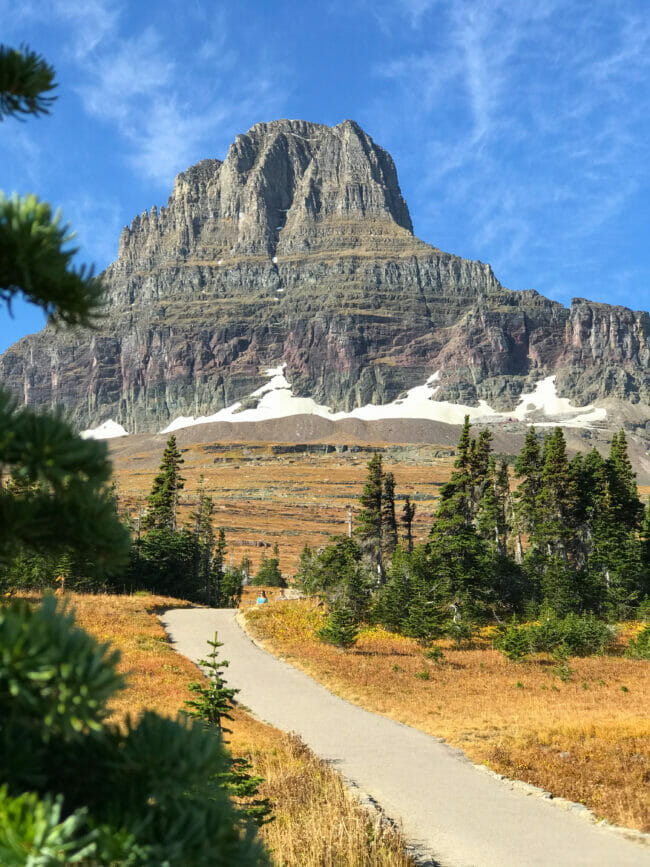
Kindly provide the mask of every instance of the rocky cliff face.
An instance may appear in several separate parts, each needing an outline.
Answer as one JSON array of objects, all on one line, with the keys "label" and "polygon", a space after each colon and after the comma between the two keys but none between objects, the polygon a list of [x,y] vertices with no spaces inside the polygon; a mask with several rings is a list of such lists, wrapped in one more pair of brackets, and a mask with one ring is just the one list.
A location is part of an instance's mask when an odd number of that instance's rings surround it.
[{"label": "rocky cliff face", "polygon": [[560,393],[580,404],[610,396],[633,402],[650,402],[650,316],[577,299],[570,310],[533,292],[512,292],[501,287],[488,265],[447,254],[415,238],[391,157],[350,120],[331,128],[296,120],[258,124],[235,140],[224,161],[205,160],[178,176],[167,206],[140,215],[122,232],[118,259],[104,273],[109,298],[106,325],[98,332],[55,332],[49,328],[14,345],[0,359],[0,379],[29,404],[64,405],[80,428],[94,427],[110,416],[131,432],[160,429],[178,415],[207,415],[248,395],[264,381],[259,369],[283,363],[295,391],[337,409],[388,402],[440,369],[442,387],[436,397],[472,404],[483,398],[502,411],[514,406],[521,391],[542,377],[555,372]]}]

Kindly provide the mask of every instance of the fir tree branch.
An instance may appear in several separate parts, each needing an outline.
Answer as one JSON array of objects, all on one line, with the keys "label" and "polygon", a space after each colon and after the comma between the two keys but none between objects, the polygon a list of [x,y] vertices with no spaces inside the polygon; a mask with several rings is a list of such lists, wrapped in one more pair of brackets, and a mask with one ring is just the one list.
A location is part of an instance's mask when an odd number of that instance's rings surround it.
[{"label": "fir tree branch", "polygon": [[57,97],[48,94],[57,87],[54,78],[54,68],[47,64],[44,58],[24,45],[18,50],[0,44],[0,120],[5,116],[9,116],[49,114],[50,107]]},{"label": "fir tree branch", "polygon": [[101,318],[103,303],[103,288],[100,281],[94,277],[92,269],[72,267],[72,261],[78,249],[65,246],[75,237],[66,223],[62,225],[60,213],[52,214],[50,205],[31,194],[21,198],[15,194],[8,198],[0,192],[0,299],[11,308],[11,301],[18,292],[23,293],[28,301],[42,307],[53,322],[62,322],[69,325],[96,326]]}]

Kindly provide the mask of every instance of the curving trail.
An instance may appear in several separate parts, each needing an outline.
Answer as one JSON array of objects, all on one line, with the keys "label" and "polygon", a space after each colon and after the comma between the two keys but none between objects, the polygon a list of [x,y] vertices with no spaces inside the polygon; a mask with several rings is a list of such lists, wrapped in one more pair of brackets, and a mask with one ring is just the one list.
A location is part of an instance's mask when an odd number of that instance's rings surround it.
[{"label": "curving trail", "polygon": [[238,700],[258,717],[283,730],[297,732],[319,756],[333,763],[341,773],[377,801],[387,815],[401,823],[405,837],[419,854],[444,867],[650,867],[650,848],[611,830],[589,822],[585,808],[562,809],[550,800],[523,791],[478,770],[461,754],[418,730],[369,712],[340,699],[300,671],[257,647],[239,626],[233,610],[181,609],[168,611],[160,618],[176,650],[195,661],[207,655],[207,642],[216,632],[223,643],[223,657],[230,661],[227,677],[229,685],[240,689]]}]

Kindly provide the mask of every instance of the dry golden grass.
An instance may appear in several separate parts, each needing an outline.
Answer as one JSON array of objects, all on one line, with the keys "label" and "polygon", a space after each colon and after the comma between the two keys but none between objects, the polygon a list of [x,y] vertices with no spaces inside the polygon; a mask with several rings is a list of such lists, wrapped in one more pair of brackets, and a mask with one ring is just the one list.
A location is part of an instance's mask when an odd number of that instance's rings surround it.
[{"label": "dry golden grass", "polygon": [[272,651],[293,662],[340,695],[360,705],[437,736],[464,750],[473,761],[484,763],[500,773],[538,785],[558,796],[584,803],[596,813],[614,823],[646,831],[650,830],[650,683],[648,662],[614,656],[571,659],[572,679],[565,683],[553,673],[554,661],[540,656],[528,663],[513,664],[492,648],[488,630],[475,649],[455,649],[450,642],[439,642],[446,656],[440,665],[428,659],[415,641],[375,628],[363,631],[356,647],[345,653],[319,642],[315,634],[324,616],[323,609],[308,601],[274,603],[247,613],[249,630]]},{"label": "dry golden grass", "polygon": [[[206,492],[214,498],[214,527],[225,527],[229,549],[228,557],[235,566],[246,554],[256,570],[263,553],[277,542],[280,550],[280,565],[285,574],[294,574],[301,550],[305,544],[317,547],[326,543],[331,535],[347,532],[347,508],[355,505],[367,473],[367,463],[373,452],[274,455],[273,444],[225,445],[193,444],[183,449],[185,486],[179,502],[179,524],[188,521],[196,506],[196,496],[202,475]],[[426,467],[404,462],[396,463],[385,457],[385,469],[394,473],[399,494],[415,497],[417,501],[414,529],[416,538],[425,538],[430,528],[440,486],[449,479],[453,458],[437,458]],[[143,507],[161,458],[161,452],[127,452],[114,455],[114,475],[117,480],[120,506],[135,520]]]},{"label": "dry golden grass", "polygon": [[[255,773],[266,778],[259,794],[273,801],[275,820],[262,828],[260,833],[278,865],[302,867],[367,867],[374,865],[409,867],[413,862],[404,854],[404,842],[398,832],[369,814],[346,790],[339,774],[314,756],[299,739],[259,722],[240,709],[236,709],[229,742],[235,755],[245,756],[251,760]],[[122,596],[109,595],[91,596],[70,593],[65,595],[76,612],[78,623],[102,641],[111,641],[122,653],[120,669],[128,674],[128,688],[112,702],[112,721],[120,723],[128,714],[135,717],[148,708],[173,718],[191,695],[187,688],[188,682],[200,679],[201,675],[188,659],[172,651],[156,614],[169,607],[186,607],[189,603],[176,599],[152,595]]]}]

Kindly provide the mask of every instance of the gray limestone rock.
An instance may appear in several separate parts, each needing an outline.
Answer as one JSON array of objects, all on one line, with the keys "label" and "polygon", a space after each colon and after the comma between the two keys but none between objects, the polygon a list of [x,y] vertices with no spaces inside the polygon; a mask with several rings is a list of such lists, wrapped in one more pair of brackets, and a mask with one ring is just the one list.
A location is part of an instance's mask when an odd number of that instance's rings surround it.
[{"label": "gray limestone rock", "polygon": [[206,159],[177,176],[168,204],[141,214],[122,232],[118,259],[104,273],[108,301],[106,324],[97,332],[55,331],[50,327],[17,343],[0,357],[0,379],[26,403],[50,407],[61,404],[82,430],[112,417],[132,432],[158,430],[180,415],[206,415],[244,398],[265,381],[261,370],[284,362],[294,391],[337,409],[391,401],[440,369],[442,386],[436,397],[474,404],[482,398],[501,411],[514,407],[521,392],[541,377],[555,372],[560,393],[581,405],[607,396],[637,403],[650,401],[650,316],[577,298],[570,310],[531,291],[513,293],[500,285],[488,265],[447,254],[415,238],[391,157],[351,120],[332,127],[292,119],[256,125],[235,139],[224,161]]}]

